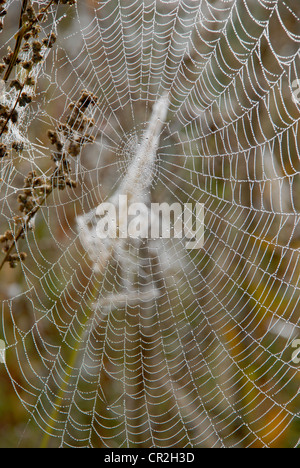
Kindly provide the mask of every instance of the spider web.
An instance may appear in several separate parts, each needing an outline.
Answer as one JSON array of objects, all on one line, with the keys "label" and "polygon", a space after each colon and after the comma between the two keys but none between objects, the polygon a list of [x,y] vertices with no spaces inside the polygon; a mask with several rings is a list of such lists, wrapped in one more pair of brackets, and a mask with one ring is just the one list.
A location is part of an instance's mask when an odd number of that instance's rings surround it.
[{"label": "spider web", "polygon": [[[299,366],[292,359],[293,343],[299,336],[300,209],[299,106],[293,85],[299,76],[299,4],[291,0],[114,0],[106,1],[86,0],[71,8],[52,6],[50,22],[43,24],[45,34],[57,30],[58,42],[38,69],[36,98],[15,134],[25,145],[22,155],[1,161],[1,227],[10,227],[17,212],[16,196],[29,169],[48,175],[53,164],[46,130],[65,121],[70,103],[77,101],[83,89],[94,93],[99,99],[93,110],[95,143],[84,148],[78,158],[71,158],[73,176],[77,181],[77,188],[53,192],[34,220],[34,228],[27,232],[21,247],[29,256],[15,271],[5,270],[1,277],[2,315],[1,339],[6,343],[6,369],[15,390],[28,413],[28,422],[20,437],[20,445],[62,447],[293,447],[299,444]],[[153,107],[166,92],[169,99],[167,115],[158,136],[154,178],[146,192],[152,203],[203,203],[205,207],[205,241],[203,249],[188,251],[183,239],[116,242],[112,255],[106,257],[94,234],[96,207],[119,192],[154,113]],[[12,28],[1,49],[1,54],[16,34]],[[19,2],[10,1],[8,10],[19,9]]]}]

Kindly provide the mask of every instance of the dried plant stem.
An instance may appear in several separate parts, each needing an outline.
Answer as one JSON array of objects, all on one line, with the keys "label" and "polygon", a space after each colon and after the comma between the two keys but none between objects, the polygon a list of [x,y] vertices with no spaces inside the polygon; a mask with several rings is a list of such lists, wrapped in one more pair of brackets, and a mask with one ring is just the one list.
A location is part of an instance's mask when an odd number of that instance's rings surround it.
[{"label": "dried plant stem", "polygon": [[[26,9],[28,4],[28,0],[23,0],[19,23],[19,30],[16,36],[16,42],[13,54],[3,79],[6,82],[9,78],[13,68],[15,65],[19,54],[22,41],[24,36],[38,20],[37,18],[30,21],[27,25],[23,25],[23,20]],[[47,13],[48,10],[52,4],[53,4],[54,0],[50,0],[49,4],[43,9],[43,13]]]},{"label": "dried plant stem", "polygon": [[2,269],[6,262],[7,263],[12,252],[17,245],[17,243],[22,236],[24,235],[28,228],[30,222],[38,212],[43,205],[44,205],[48,198],[52,193],[55,187],[54,183],[58,176],[61,170],[61,164],[53,171],[51,178],[53,184],[51,190],[45,194],[43,198],[39,200],[37,204],[27,215],[22,221],[22,225],[14,236],[12,243],[6,253],[4,258],[0,264],[0,272]]},{"label": "dried plant stem", "polygon": [[28,0],[23,0],[22,7],[20,15],[19,24],[19,31],[17,34],[16,42],[13,55],[7,69],[3,79],[6,82],[9,78],[12,70],[15,64],[18,57],[23,37],[26,31],[22,32],[23,22],[23,17],[26,11],[27,6],[28,4]]},{"label": "dried plant stem", "polygon": [[[16,234],[9,230],[9,237],[2,236],[1,242],[11,241],[10,245],[7,244],[4,251],[6,255],[0,264],[0,272],[6,262],[12,262],[14,268],[13,260],[11,256],[12,251],[17,245],[18,240],[23,237],[28,228],[30,222],[39,210],[45,203],[47,199],[54,189],[64,190],[67,186],[75,188],[77,184],[70,177],[70,157],[77,157],[82,149],[86,144],[94,142],[94,138],[85,132],[94,125],[93,119],[88,119],[84,114],[87,109],[90,105],[96,105],[97,99],[94,95],[83,90],[77,103],[73,104],[71,113],[67,118],[67,124],[61,126],[66,133],[69,121],[81,118],[81,122],[77,130],[78,133],[77,138],[73,135],[73,139],[69,136],[67,151],[63,151],[64,145],[60,139],[56,131],[49,130],[48,134],[51,144],[55,146],[56,152],[52,154],[52,160],[56,163],[56,167],[53,171],[51,177],[45,181],[31,172],[28,175],[25,179],[25,184],[23,188],[23,193],[19,195],[18,200],[20,204],[19,210],[26,215],[22,219],[18,218],[16,222],[21,222],[22,225]],[[45,190],[41,195],[40,190]],[[23,261],[21,255],[19,260]],[[23,88],[21,85],[21,93]]]},{"label": "dried plant stem", "polygon": [[[47,199],[50,195],[52,191],[50,193],[46,194],[44,198],[41,200],[39,204],[35,206],[33,210],[27,215],[26,219],[22,220],[23,224],[19,229],[15,236],[13,241],[0,265],[0,271],[1,271],[3,267],[8,261],[9,257],[14,249],[17,245],[17,243],[19,240],[25,233],[31,220],[32,220],[39,210],[45,203]],[[57,169],[54,174],[59,170]]]}]

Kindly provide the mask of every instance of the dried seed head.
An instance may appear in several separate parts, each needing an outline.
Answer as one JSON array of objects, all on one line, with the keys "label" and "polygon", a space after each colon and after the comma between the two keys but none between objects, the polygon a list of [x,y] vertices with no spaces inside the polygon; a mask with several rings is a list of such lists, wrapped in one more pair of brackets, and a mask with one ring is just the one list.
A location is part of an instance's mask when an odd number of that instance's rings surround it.
[{"label": "dried seed head", "polygon": [[31,102],[32,102],[32,97],[27,94],[28,93],[23,92],[20,97],[19,102],[18,102],[20,107],[24,107]]},{"label": "dried seed head", "polygon": [[44,182],[42,178],[40,177],[38,177],[34,179],[33,182],[33,187],[38,187],[42,186]]},{"label": "dried seed head", "polygon": [[18,113],[16,109],[14,109],[11,114],[11,119],[12,123],[16,124],[18,121]]},{"label": "dried seed head", "polygon": [[27,258],[27,254],[25,252],[21,252],[20,255],[20,259],[22,262],[26,260]]},{"label": "dried seed head", "polygon": [[52,48],[55,43],[57,39],[56,35],[52,32],[47,38],[43,39],[43,43],[46,47],[51,48]]},{"label": "dried seed head", "polygon": [[4,158],[8,153],[7,154],[7,149],[6,145],[5,145],[2,143],[0,143],[0,158]]},{"label": "dried seed head", "polygon": [[81,148],[79,143],[75,141],[71,141],[68,148],[68,152],[71,156],[76,157],[77,157],[80,153]]},{"label": "dried seed head", "polygon": [[7,65],[9,65],[11,61],[13,54],[12,52],[3,57],[3,62]]},{"label": "dried seed head", "polygon": [[[7,123],[7,119],[0,119],[0,128],[1,134],[5,134],[8,133],[8,126],[6,125]],[[6,154],[5,152],[4,154],[5,145],[2,145],[2,151],[1,149],[2,156],[0,157],[4,157]]]},{"label": "dried seed head", "polygon": [[62,152],[63,148],[63,145],[61,141],[57,141],[56,143],[56,147],[58,152]]},{"label": "dried seed head", "polygon": [[88,91],[84,90],[81,93],[81,97],[78,102],[80,109],[87,109],[87,108],[90,104],[94,105],[97,103],[98,99],[94,94]]},{"label": "dried seed head", "polygon": [[0,235],[0,243],[4,243],[7,242],[7,238],[6,235]]},{"label": "dried seed head", "polygon": [[32,48],[33,52],[40,52],[42,48],[42,44],[38,41],[34,41],[32,45]]},{"label": "dried seed head", "polygon": [[26,61],[22,62],[22,66],[25,70],[29,71],[32,70],[33,64],[34,63],[30,60],[31,61]]},{"label": "dried seed head", "polygon": [[73,180],[69,179],[68,179],[66,183],[67,183],[67,187],[68,186],[75,189],[76,187],[77,189],[77,182]]},{"label": "dried seed head", "polygon": [[9,256],[9,261],[16,261],[16,262],[20,260],[20,258],[18,254],[16,253],[17,254],[13,254]]},{"label": "dried seed head", "polygon": [[27,77],[25,84],[28,86],[34,86],[35,84],[35,79],[32,77]]},{"label": "dried seed head", "polygon": [[5,236],[8,241],[12,241],[14,239],[14,235],[13,235],[12,231],[8,230],[9,231],[6,231],[4,235],[5,235]]},{"label": "dried seed head", "polygon": [[52,130],[48,130],[47,135],[52,145],[56,145],[59,141],[59,138],[57,132],[56,132]]},{"label": "dried seed head", "polygon": [[29,32],[25,34],[24,37],[25,41],[28,41],[31,37],[31,35],[32,37],[31,32]]},{"label": "dried seed head", "polygon": [[32,187],[32,183],[34,178],[37,176],[36,171],[30,171],[26,177],[24,181],[24,187]]},{"label": "dried seed head", "polygon": [[21,83],[17,80],[12,80],[10,84],[11,89],[12,88],[14,88],[18,91],[20,91],[23,87]]},{"label": "dried seed head", "polygon": [[25,204],[27,200],[27,196],[24,194],[19,194],[17,199],[18,203],[20,203]]},{"label": "dried seed head", "polygon": [[31,43],[27,42],[23,45],[22,49],[24,52],[28,52],[30,49],[30,44]]},{"label": "dried seed head", "polygon": [[13,142],[12,144],[12,148],[17,152],[22,152],[24,149],[24,145],[23,143]]},{"label": "dried seed head", "polygon": [[84,135],[82,136],[75,141],[78,141],[81,146],[82,144],[82,146],[87,144],[91,144],[95,142],[95,137],[92,135]]},{"label": "dried seed head", "polygon": [[35,64],[39,63],[43,60],[43,56],[38,52],[36,53],[34,53],[32,59],[33,63]]},{"label": "dried seed head", "polygon": [[38,25],[34,25],[33,27],[32,25],[31,33],[32,37],[37,38],[39,35],[41,31],[41,27]]},{"label": "dried seed head", "polygon": [[9,108],[7,106],[0,104],[0,116],[4,116],[2,117],[7,118],[9,117]]},{"label": "dried seed head", "polygon": [[65,133],[63,134],[67,137],[70,137],[70,130],[68,126],[66,125],[68,124],[59,124],[58,127],[57,127],[60,132]]},{"label": "dried seed head", "polygon": [[36,19],[36,17],[34,9],[32,6],[28,6],[26,10],[27,19],[30,21],[35,21]]}]

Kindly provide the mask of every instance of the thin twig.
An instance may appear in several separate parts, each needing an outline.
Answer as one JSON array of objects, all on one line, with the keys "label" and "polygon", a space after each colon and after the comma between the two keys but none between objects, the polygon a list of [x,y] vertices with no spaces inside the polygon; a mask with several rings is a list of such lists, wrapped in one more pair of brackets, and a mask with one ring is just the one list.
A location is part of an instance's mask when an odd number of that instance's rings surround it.
[{"label": "thin twig", "polygon": [[25,13],[27,8],[28,0],[23,0],[22,7],[20,15],[19,24],[19,31],[17,34],[16,42],[13,55],[11,59],[3,79],[6,82],[9,78],[11,72],[13,68],[16,63],[19,53],[23,37],[25,33],[24,31],[23,33],[23,17]]}]

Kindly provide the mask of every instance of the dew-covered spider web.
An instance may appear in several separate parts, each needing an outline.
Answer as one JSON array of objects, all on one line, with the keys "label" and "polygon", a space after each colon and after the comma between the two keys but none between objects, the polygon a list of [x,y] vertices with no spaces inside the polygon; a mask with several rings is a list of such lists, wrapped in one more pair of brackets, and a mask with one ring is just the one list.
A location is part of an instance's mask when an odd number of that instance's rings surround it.
[{"label": "dew-covered spider web", "polygon": [[[12,149],[1,161],[1,231],[15,229],[13,218],[19,214],[17,200],[29,171],[43,178],[50,177],[57,162],[48,130],[56,131],[64,148],[69,144],[68,162],[74,183],[62,190],[55,188],[31,220],[23,238],[16,243],[15,252],[26,252],[27,258],[12,269],[7,262],[0,271],[2,307],[0,338],[5,344],[6,363],[0,364],[2,400],[10,392],[5,404],[17,414],[9,419],[7,408],[4,427],[14,427],[7,445],[63,447],[294,447],[299,445],[299,322],[300,175],[299,143],[300,3],[292,0],[79,0],[73,7],[51,4],[47,21],[41,24],[42,38],[54,31],[58,40],[35,70],[36,88],[32,103],[23,110],[22,119],[3,136],[6,144],[16,139],[23,148]],[[205,204],[205,240],[202,249],[187,250],[185,238],[164,239],[119,239],[109,242],[97,237],[97,207],[104,202],[116,202],[116,195],[125,192],[146,203]],[[21,2],[10,0],[1,38],[0,55],[14,45]],[[94,100],[83,116],[71,114],[83,91],[93,94]],[[90,128],[84,145],[74,145],[74,138],[80,139],[80,122],[84,117]],[[8,86],[1,92],[1,100],[9,100],[16,91]],[[35,9],[50,2],[31,2]]]}]

